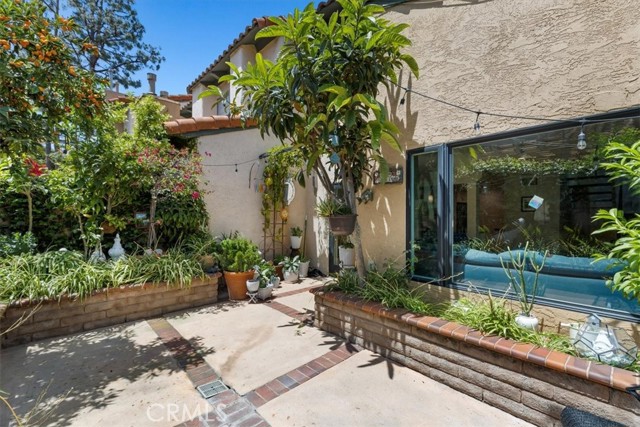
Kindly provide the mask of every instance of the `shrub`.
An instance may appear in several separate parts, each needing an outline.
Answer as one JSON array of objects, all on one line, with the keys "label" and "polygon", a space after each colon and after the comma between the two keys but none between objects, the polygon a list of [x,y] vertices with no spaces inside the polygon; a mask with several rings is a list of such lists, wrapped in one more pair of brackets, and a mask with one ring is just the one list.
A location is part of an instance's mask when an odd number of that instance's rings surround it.
[{"label": "shrub", "polygon": [[37,245],[35,237],[32,233],[28,232],[23,234],[16,232],[10,235],[0,235],[0,257],[4,257],[32,253],[35,249]]},{"label": "shrub", "polygon": [[228,239],[222,240],[220,244],[220,248],[216,255],[221,266],[224,270],[232,272],[244,272],[250,270],[262,260],[261,256],[257,246],[249,240],[244,238],[237,237]]},{"label": "shrub", "polygon": [[81,253],[69,251],[54,251],[39,254],[15,256],[0,260],[0,300],[12,302],[25,298],[36,300],[41,298],[58,299],[64,295],[76,296],[82,299],[99,289],[146,282],[165,283],[171,286],[189,286],[194,278],[202,277],[204,273],[198,261],[179,251],[168,251],[164,256],[126,257],[115,262],[93,264],[85,260]]}]

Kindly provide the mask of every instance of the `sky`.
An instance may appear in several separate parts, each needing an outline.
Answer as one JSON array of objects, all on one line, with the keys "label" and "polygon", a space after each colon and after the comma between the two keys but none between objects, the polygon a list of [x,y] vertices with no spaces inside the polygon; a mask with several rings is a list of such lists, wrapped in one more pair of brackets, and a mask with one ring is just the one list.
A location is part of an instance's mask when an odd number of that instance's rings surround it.
[{"label": "sky", "polygon": [[[162,55],[166,58],[157,72],[156,93],[165,90],[172,94],[185,94],[187,86],[228,47],[231,42],[257,17],[289,14],[296,8],[303,9],[311,0],[136,0],[135,5],[140,21],[146,30],[144,41],[161,49]],[[145,73],[152,70],[142,70],[135,75],[142,83],[141,88],[132,90],[136,95],[149,91]]]}]

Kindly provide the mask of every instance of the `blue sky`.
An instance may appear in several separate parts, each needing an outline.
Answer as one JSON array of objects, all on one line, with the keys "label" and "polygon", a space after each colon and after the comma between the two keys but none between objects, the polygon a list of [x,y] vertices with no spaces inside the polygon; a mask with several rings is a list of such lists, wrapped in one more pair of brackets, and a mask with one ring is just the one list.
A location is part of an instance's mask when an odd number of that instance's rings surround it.
[{"label": "blue sky", "polygon": [[[136,0],[136,8],[139,14],[139,19],[146,29],[145,42],[161,48],[162,55],[166,58],[157,74],[156,92],[166,90],[171,94],[186,94],[186,86],[191,82],[210,64],[215,60],[255,17],[279,15],[285,15],[297,8],[304,8],[311,0]],[[138,94],[148,90],[146,78],[147,70],[143,70],[135,76],[142,81],[142,87],[133,91]]]}]

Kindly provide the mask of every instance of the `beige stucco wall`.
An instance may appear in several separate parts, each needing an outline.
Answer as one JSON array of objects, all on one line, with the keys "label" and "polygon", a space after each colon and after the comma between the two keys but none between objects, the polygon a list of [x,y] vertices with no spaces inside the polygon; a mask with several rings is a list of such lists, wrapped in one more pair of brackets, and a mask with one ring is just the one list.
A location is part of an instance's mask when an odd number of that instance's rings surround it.
[{"label": "beige stucco wall", "polygon": [[180,115],[180,103],[172,100],[160,97],[155,97],[157,102],[164,106],[166,112],[170,115],[170,119],[173,120],[182,118]]},{"label": "beige stucco wall", "polygon": [[[408,51],[418,61],[421,77],[413,80],[406,71],[401,76],[401,83],[417,91],[474,109],[518,115],[569,118],[633,106],[640,104],[640,11],[636,0],[538,0],[534,2],[515,0],[490,0],[485,2],[445,1],[440,4],[416,1],[390,8],[384,16],[394,22],[411,24],[405,33],[414,44]],[[474,114],[458,110],[409,94],[404,105],[398,105],[403,93],[398,90],[388,93],[381,96],[401,130],[401,143],[405,149],[440,144],[473,136]],[[403,185],[374,186],[374,201],[359,208],[366,257],[381,263],[384,259],[397,257],[405,249],[406,231],[406,176]],[[536,122],[481,116],[482,134],[488,134],[540,124]],[[391,164],[398,163],[406,170],[406,155],[387,150],[385,154]]]},{"label": "beige stucco wall", "polygon": [[[264,250],[263,219],[261,212],[262,194],[258,189],[262,170],[259,156],[281,142],[267,136],[263,140],[258,129],[252,128],[216,133],[198,138],[198,150],[203,159],[204,178],[206,182],[203,186],[205,203],[210,216],[209,229],[213,235],[228,234],[236,230],[251,240]],[[305,214],[314,206],[313,189],[313,185],[308,185],[306,189],[296,185],[296,196],[287,208],[289,213],[288,221],[284,228],[284,242],[285,254],[289,253],[289,229],[294,226],[304,227]],[[312,260],[312,265],[317,266],[317,253],[315,241],[316,226],[312,215],[308,215],[307,244],[307,254]]]}]

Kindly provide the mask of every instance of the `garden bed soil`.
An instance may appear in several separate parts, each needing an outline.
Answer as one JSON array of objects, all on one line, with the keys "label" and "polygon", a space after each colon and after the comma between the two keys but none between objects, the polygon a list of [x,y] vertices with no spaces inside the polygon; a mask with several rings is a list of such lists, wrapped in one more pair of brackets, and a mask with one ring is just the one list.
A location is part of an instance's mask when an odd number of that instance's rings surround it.
[{"label": "garden bed soil", "polygon": [[101,290],[82,300],[65,296],[60,300],[48,300],[40,302],[25,300],[7,305],[0,304],[0,331],[6,331],[20,319],[25,319],[18,327],[8,332],[0,338],[1,347],[6,347],[113,325],[146,318],[158,317],[166,313],[209,304],[217,302],[219,273],[200,279],[194,279],[190,286],[181,288],[148,283]]},{"label": "garden bed soil", "polygon": [[433,317],[416,315],[401,309],[390,310],[378,303],[369,302],[338,292],[311,290],[315,295],[315,321],[317,326],[415,370],[427,376],[538,426],[560,426],[560,413],[568,405],[628,425],[635,425],[640,417],[640,403],[624,390],[628,387],[640,385],[640,375],[632,372],[542,348],[494,336],[486,336],[466,326]]}]

